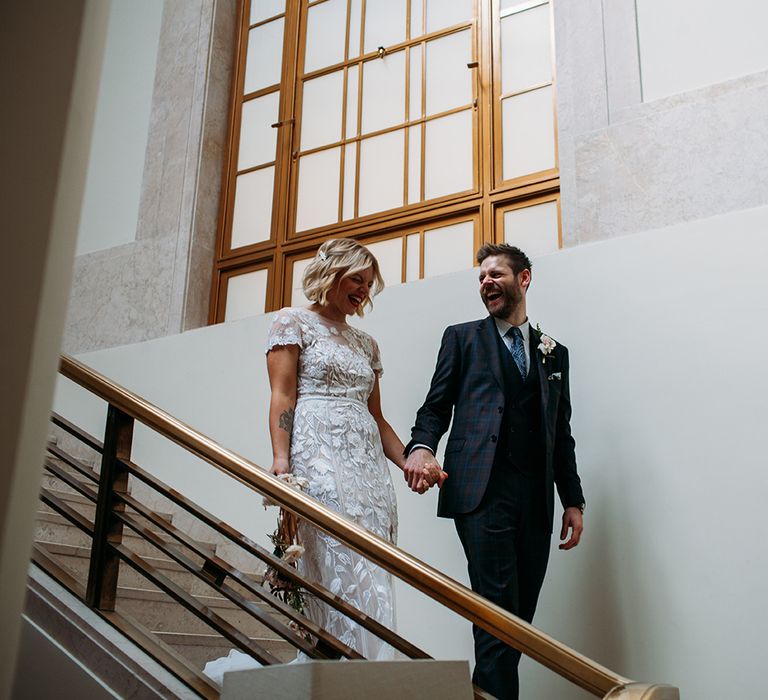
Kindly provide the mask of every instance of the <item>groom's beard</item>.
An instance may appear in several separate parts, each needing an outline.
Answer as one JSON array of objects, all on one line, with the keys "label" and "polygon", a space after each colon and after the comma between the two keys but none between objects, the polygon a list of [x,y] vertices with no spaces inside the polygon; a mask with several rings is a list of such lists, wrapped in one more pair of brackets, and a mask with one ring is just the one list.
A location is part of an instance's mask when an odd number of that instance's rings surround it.
[{"label": "groom's beard", "polygon": [[511,288],[499,288],[495,289],[502,294],[501,302],[494,311],[489,308],[489,304],[484,295],[482,297],[483,302],[490,314],[496,318],[505,319],[509,318],[523,301],[522,291],[516,286]]}]

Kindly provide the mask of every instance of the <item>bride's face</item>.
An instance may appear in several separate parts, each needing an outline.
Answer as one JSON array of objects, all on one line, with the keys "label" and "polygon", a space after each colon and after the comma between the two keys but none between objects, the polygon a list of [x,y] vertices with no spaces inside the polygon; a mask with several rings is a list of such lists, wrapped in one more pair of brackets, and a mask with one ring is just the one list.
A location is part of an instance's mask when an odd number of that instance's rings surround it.
[{"label": "bride's face", "polygon": [[371,266],[365,270],[348,275],[339,276],[328,293],[327,298],[328,305],[345,315],[354,315],[368,297],[374,282],[374,274]]}]

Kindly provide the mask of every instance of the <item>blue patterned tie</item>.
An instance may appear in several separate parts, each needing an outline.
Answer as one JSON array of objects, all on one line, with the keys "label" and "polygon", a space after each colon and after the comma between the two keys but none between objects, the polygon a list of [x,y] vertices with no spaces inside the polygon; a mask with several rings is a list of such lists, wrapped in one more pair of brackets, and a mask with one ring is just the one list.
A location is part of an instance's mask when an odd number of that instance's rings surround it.
[{"label": "blue patterned tie", "polygon": [[511,349],[511,353],[522,378],[525,380],[527,376],[527,365],[522,333],[520,328],[512,326],[508,331],[506,335],[512,339]]}]

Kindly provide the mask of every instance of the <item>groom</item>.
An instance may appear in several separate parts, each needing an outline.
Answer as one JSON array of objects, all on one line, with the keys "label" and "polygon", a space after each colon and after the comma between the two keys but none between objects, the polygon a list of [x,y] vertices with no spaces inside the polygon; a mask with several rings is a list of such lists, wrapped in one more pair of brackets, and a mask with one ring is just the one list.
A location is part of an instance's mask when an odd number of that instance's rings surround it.
[{"label": "groom", "polygon": [[[577,470],[570,424],[569,370],[567,349],[531,326],[526,313],[526,294],[531,282],[531,262],[520,249],[506,244],[487,244],[478,251],[480,295],[490,315],[483,319],[446,328],[431,385],[423,406],[419,409],[407,452],[405,475],[411,489],[420,492],[437,480],[441,487],[438,516],[453,518],[466,555],[472,590],[531,623],[548,561],[554,509],[554,484],[564,509],[560,549],[567,550],[577,546],[583,530],[584,499]],[[498,698],[518,698],[518,652],[481,629],[473,627],[476,661],[473,682]],[[453,416],[453,425],[445,450],[444,473],[440,472],[434,453]]]}]

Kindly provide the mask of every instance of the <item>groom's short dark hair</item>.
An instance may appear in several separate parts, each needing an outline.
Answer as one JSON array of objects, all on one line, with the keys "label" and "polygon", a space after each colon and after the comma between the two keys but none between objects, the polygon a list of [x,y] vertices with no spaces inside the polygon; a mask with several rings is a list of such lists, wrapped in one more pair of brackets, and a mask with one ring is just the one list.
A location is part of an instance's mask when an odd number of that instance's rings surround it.
[{"label": "groom's short dark hair", "polygon": [[517,275],[525,269],[532,270],[532,263],[526,254],[519,248],[506,243],[494,244],[489,243],[482,246],[478,251],[476,256],[478,264],[482,263],[487,257],[502,255],[506,256],[513,271]]}]

